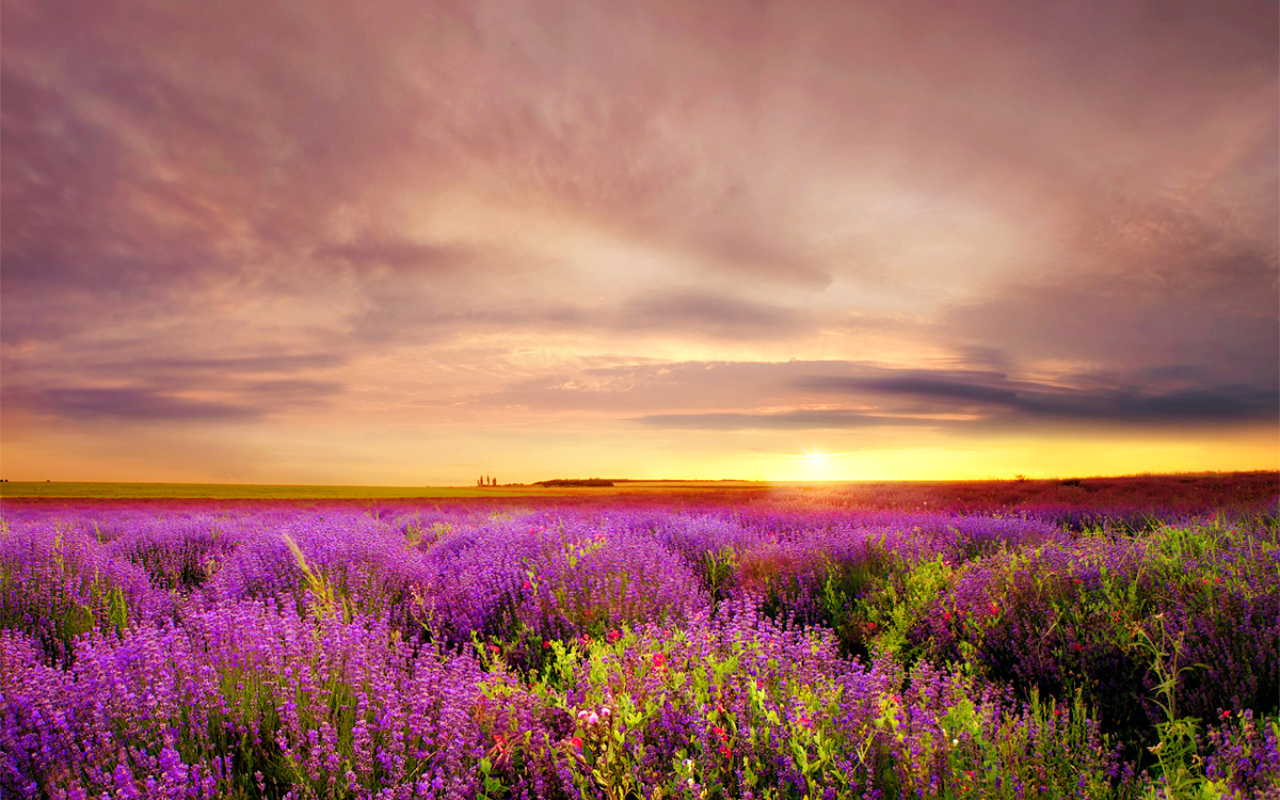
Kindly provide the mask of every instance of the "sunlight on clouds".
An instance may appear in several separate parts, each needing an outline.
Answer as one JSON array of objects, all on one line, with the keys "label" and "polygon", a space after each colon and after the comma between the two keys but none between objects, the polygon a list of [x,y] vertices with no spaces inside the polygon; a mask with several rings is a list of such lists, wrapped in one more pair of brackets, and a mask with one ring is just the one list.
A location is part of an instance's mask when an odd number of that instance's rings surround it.
[{"label": "sunlight on clouds", "polygon": [[831,264],[839,265],[837,280],[825,301],[868,310],[925,313],[942,303],[984,292],[1004,281],[1030,273],[1042,265],[1047,249],[1058,242],[1047,241],[1044,226],[1032,232],[1015,214],[1026,214],[1026,208],[1003,208],[987,200],[947,190],[912,189],[899,180],[849,180],[856,170],[831,169],[808,177],[818,185],[810,189],[804,209],[810,231],[821,232],[820,246]]}]

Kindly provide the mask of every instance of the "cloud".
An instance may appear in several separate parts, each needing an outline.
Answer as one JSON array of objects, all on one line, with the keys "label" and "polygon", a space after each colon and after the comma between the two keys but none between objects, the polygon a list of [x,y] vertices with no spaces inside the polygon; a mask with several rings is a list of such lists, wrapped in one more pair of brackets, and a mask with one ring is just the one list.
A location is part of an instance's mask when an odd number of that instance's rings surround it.
[{"label": "cloud", "polygon": [[595,325],[620,330],[651,330],[664,333],[700,334],[720,338],[758,338],[792,334],[808,326],[801,315],[793,309],[704,292],[669,292],[640,297],[626,302],[617,314],[601,314],[593,320]]},{"label": "cloud", "polygon": [[659,428],[705,430],[828,430],[876,427],[935,425],[938,421],[924,418],[870,415],[842,409],[803,409],[794,411],[763,413],[740,413],[712,412],[697,414],[657,414],[634,418],[636,422]]},{"label": "cloud", "polygon": [[[934,399],[968,401],[1009,405],[1017,401],[1017,393],[1012,390],[953,379],[948,372],[931,373],[927,372],[913,372],[893,377],[861,378],[818,377],[802,382],[803,387],[821,390],[847,390],[854,393],[871,393],[915,395]],[[979,372],[979,380],[989,377],[1001,382],[1005,379],[1005,375],[984,376]]]},{"label": "cloud", "polygon": [[[392,342],[420,344],[479,333],[523,339],[572,336],[621,339],[647,337],[701,341],[770,341],[813,333],[821,318],[785,305],[702,291],[649,292],[612,301],[556,297],[554,292],[496,299],[481,294],[457,297],[429,282],[411,285],[391,283],[381,287],[365,286],[366,309],[348,320],[351,328],[344,341],[362,346]],[[474,287],[477,293],[485,290],[483,281]],[[493,293],[504,293],[504,287],[493,287]]]},{"label": "cloud", "polygon": [[118,419],[138,421],[177,422],[209,422],[242,421],[262,416],[262,411],[253,407],[229,403],[197,400],[180,397],[141,388],[54,388],[37,392],[25,405],[58,417],[79,420]]},{"label": "cloud", "polygon": [[1069,274],[1031,283],[1009,284],[984,298],[946,308],[935,326],[953,340],[978,344],[1001,342],[1023,363],[1033,360],[1091,363],[1127,373],[1169,365],[1200,365],[1225,383],[1260,381],[1280,382],[1280,327],[1275,300],[1280,267],[1258,251],[1222,252],[1175,254],[1150,262],[1144,261],[1123,272]]},{"label": "cloud", "polygon": [[[213,292],[300,296],[325,304],[322,286],[340,280],[370,307],[334,315],[329,334],[364,324],[363,313],[461,312],[458,321],[521,316],[472,280],[422,293],[415,280],[461,267],[522,284],[531,319],[590,301],[556,278],[555,267],[527,269],[483,246],[501,234],[450,209],[450,193],[465,187],[507,212],[531,211],[652,247],[682,266],[687,280],[658,293],[715,296],[724,278],[815,293],[867,281],[919,292],[921,271],[948,260],[931,252],[986,233],[963,221],[1023,212],[1014,224],[1042,229],[1049,239],[1103,194],[1079,164],[1134,154],[1134,179],[1119,189],[1144,202],[1153,192],[1141,183],[1177,165],[1226,164],[1208,176],[1217,206],[1247,209],[1236,193],[1274,171],[1270,72],[1275,57],[1255,26],[1275,13],[1236,5],[1212,14],[1179,4],[1155,25],[1140,4],[1101,4],[1075,14],[1044,7],[1011,15],[988,3],[941,13],[910,2],[890,10],[805,2],[783,14],[761,4],[714,3],[695,12],[641,5],[376,3],[361,9],[320,1],[286,14],[272,3],[240,3],[234,15],[197,7],[154,6],[120,18],[55,3],[16,3],[5,33],[5,338],[54,338],[106,319],[204,315],[198,301]],[[1135,147],[1117,116],[1162,135],[1191,119],[1186,151]],[[747,328],[705,302],[685,302],[691,330],[731,335]],[[660,332],[649,320],[670,317],[640,295],[621,299],[623,321]],[[368,344],[421,342],[422,327],[376,325]],[[334,219],[353,208],[360,221],[344,238],[334,236]],[[74,287],[107,293],[115,307],[92,309]],[[781,325],[778,311],[768,327],[798,337],[809,327]],[[1260,184],[1242,199],[1268,199],[1274,187]],[[1002,264],[1002,258],[978,252],[974,263]]]},{"label": "cloud", "polygon": [[310,379],[246,379],[238,375],[207,372],[179,373],[172,370],[161,370],[148,374],[141,370],[112,372],[113,379],[133,378],[133,385],[104,387],[55,385],[36,388],[29,385],[5,386],[4,402],[9,408],[26,410],[41,416],[81,422],[100,420],[121,420],[196,423],[237,422],[243,423],[296,412],[306,408],[322,408],[347,389],[342,382]]},{"label": "cloud", "polygon": [[912,425],[947,427],[1020,427],[1085,422],[1147,426],[1225,424],[1275,421],[1280,414],[1280,391],[1261,380],[1250,384],[1220,384],[1200,368],[1173,365],[1139,382],[1121,384],[1109,375],[1063,374],[1050,383],[989,371],[942,369],[906,369],[870,362],[832,361],[795,361],[787,362],[680,362],[584,369],[577,373],[521,382],[504,391],[471,399],[478,406],[519,406],[540,410],[583,411],[615,415],[654,427],[718,430],[765,428],[820,429]]},{"label": "cloud", "polygon": [[1039,419],[1086,420],[1105,422],[1131,422],[1139,424],[1253,422],[1275,422],[1280,414],[1280,391],[1265,386],[1223,386],[1199,390],[1158,393],[1120,390],[1109,393],[1074,395],[1046,393],[1030,393],[1011,405],[1017,410]]},{"label": "cloud", "polygon": [[146,358],[85,365],[86,369],[113,374],[150,375],[177,373],[209,373],[230,375],[291,373],[301,370],[340,367],[344,362],[343,356],[335,353],[306,353],[213,358]]},{"label": "cloud", "polygon": [[300,405],[315,405],[346,390],[346,385],[341,382],[299,379],[279,379],[246,383],[240,391],[243,396],[254,399],[255,405],[264,406],[270,410],[280,410],[283,405],[294,409]]},{"label": "cloud", "polygon": [[[1023,421],[1086,421],[1149,424],[1275,421],[1280,415],[1280,390],[1261,381],[1248,385],[1216,385],[1210,382],[1191,388],[1168,391],[1146,386],[1100,386],[1086,375],[1079,381],[1050,384],[1012,380],[1000,373],[912,370],[888,377],[859,378],[823,376],[806,379],[800,385],[826,393],[838,393],[860,398],[870,395],[898,396],[923,401],[934,413],[961,412],[977,413],[985,421],[1007,424]],[[1172,367],[1163,373],[1188,378],[1203,373],[1197,369]]]},{"label": "cloud", "polygon": [[473,397],[470,402],[483,407],[494,406],[517,407],[551,411],[587,410],[630,414],[639,411],[666,412],[675,410],[701,412],[716,410],[752,409],[764,406],[802,402],[807,395],[794,387],[805,375],[822,370],[834,370],[850,364],[846,362],[685,361],[681,362],[653,362],[605,367],[587,367],[514,383],[502,391]]},{"label": "cloud", "polygon": [[364,239],[352,243],[327,245],[315,249],[312,256],[324,260],[339,260],[360,268],[385,267],[395,270],[431,273],[461,267],[469,261],[469,254],[465,249],[455,246],[445,246],[428,244],[399,239],[389,239],[375,240]]}]

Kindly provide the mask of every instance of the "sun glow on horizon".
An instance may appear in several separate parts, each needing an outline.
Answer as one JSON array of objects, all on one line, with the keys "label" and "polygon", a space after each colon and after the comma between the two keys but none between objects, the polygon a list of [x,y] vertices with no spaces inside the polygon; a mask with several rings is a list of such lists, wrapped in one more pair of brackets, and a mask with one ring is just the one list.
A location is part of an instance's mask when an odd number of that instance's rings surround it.
[{"label": "sun glow on horizon", "polygon": [[[1035,479],[1215,471],[1276,470],[1280,465],[1280,453],[1274,428],[1231,431],[1157,432],[1125,437],[1110,432],[1080,430],[1072,437],[1007,433],[993,435],[978,443],[963,437],[918,438],[860,446],[850,441],[828,441],[823,449],[816,445],[798,446],[792,451],[757,452],[750,457],[758,466],[751,477],[774,481],[979,480],[1011,479],[1020,474]],[[727,475],[749,471],[723,466]]]},{"label": "sun glow on horizon", "polygon": [[825,480],[828,478],[829,464],[829,455],[821,450],[814,448],[806,450],[804,459],[806,464],[810,480]]}]

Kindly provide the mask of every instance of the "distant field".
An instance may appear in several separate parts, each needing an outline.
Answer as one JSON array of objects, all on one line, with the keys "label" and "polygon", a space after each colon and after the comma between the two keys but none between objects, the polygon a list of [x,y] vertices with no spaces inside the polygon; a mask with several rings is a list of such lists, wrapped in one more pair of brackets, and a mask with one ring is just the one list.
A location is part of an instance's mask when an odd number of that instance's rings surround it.
[{"label": "distant field", "polygon": [[619,501],[662,502],[663,495],[678,495],[694,503],[743,503],[785,492],[809,503],[841,507],[948,510],[962,512],[1058,507],[1155,509],[1176,507],[1191,511],[1243,506],[1274,505],[1280,492],[1280,472],[1250,472],[1154,475],[1060,479],[961,481],[794,482],[647,480],[616,479],[610,487],[549,487],[517,484],[492,487],[410,487],[75,482],[0,482],[0,499],[67,499],[112,500],[151,499],[363,501],[468,498],[614,498]]},{"label": "distant field", "polygon": [[438,498],[565,496],[692,491],[709,489],[722,490],[745,488],[760,489],[769,488],[771,484],[743,481],[630,481],[624,480],[611,487],[547,487],[531,485],[509,485],[493,487],[414,487],[236,484],[136,483],[109,482],[0,482],[0,498],[129,499],[224,499],[305,500],[427,499]]},{"label": "distant field", "polygon": [[549,487],[516,484],[493,487],[409,487],[243,484],[132,483],[116,482],[0,482],[0,498],[102,499],[351,500],[460,498],[479,497],[595,496],[628,493],[678,492],[703,490],[766,489],[775,484],[745,481],[641,481],[621,480],[611,487]]},{"label": "distant field", "polygon": [[122,483],[90,482],[0,482],[0,497],[9,498],[192,499],[270,499],[293,500],[453,498],[478,497],[510,497],[545,494],[548,490],[509,488],[403,487],[214,484]]}]

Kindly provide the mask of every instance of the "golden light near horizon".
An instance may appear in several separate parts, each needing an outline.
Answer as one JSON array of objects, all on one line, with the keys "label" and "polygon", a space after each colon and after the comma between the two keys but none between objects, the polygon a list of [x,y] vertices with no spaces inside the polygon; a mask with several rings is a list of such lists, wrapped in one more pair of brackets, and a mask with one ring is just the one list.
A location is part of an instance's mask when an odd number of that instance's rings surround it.
[{"label": "golden light near horizon", "polygon": [[784,453],[758,453],[753,460],[758,466],[759,474],[750,476],[754,479],[785,482],[800,481],[830,481],[847,480],[850,470],[845,458],[852,454],[835,452],[815,446],[798,447],[798,452]]}]

